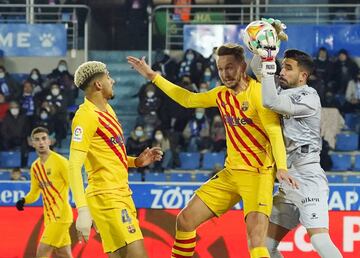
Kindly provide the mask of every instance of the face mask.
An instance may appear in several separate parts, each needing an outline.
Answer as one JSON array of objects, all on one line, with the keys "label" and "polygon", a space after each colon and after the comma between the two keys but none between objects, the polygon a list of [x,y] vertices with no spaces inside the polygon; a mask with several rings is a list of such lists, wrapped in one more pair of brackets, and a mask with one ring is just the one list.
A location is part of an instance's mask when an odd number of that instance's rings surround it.
[{"label": "face mask", "polygon": [[161,134],[157,134],[156,133],[155,138],[157,141],[161,141],[163,139],[163,135]]},{"label": "face mask", "polygon": [[42,120],[46,120],[48,118],[48,114],[46,112],[42,112],[40,115],[40,117]]},{"label": "face mask", "polygon": [[18,115],[20,110],[18,109],[20,108],[12,108],[11,107],[10,112],[13,116],[17,116]]},{"label": "face mask", "polygon": [[137,137],[142,137],[143,135],[143,131],[141,130],[137,130],[136,129],[135,134]]},{"label": "face mask", "polygon": [[32,74],[31,75],[31,79],[36,80],[38,80],[39,76],[35,73],[34,73]]},{"label": "face mask", "polygon": [[186,58],[188,61],[192,61],[194,59],[194,55],[192,54],[188,54],[187,53]]},{"label": "face mask", "polygon": [[148,98],[152,98],[153,97],[155,93],[152,91],[148,91],[146,94]]},{"label": "face mask", "polygon": [[0,73],[0,77],[1,79],[5,77],[5,73],[1,72]]},{"label": "face mask", "polygon": [[64,65],[59,65],[58,68],[59,71],[62,72],[66,71],[67,69],[68,68]]},{"label": "face mask", "polygon": [[199,91],[200,93],[205,92],[207,92],[207,89],[203,88],[202,87]]},{"label": "face mask", "polygon": [[52,95],[57,96],[60,92],[61,91],[57,88],[55,88],[51,89],[51,91]]},{"label": "face mask", "polygon": [[198,112],[196,112],[195,115],[196,119],[200,120],[201,119],[204,117],[204,113]]},{"label": "face mask", "polygon": [[205,71],[204,76],[209,77],[211,76],[211,72],[206,72]]}]

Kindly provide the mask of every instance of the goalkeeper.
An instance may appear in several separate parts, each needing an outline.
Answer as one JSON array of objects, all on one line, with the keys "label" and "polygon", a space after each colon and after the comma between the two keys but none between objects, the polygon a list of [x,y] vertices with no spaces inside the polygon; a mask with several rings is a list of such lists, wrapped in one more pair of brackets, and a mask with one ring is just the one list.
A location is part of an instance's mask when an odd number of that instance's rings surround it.
[{"label": "goalkeeper", "polygon": [[[162,153],[160,148],[145,149],[137,158],[127,156],[125,147],[122,127],[108,101],[114,97],[113,87],[115,82],[110,76],[105,64],[91,60],[79,66],[75,73],[74,84],[85,92],[84,102],[77,111],[72,123],[72,136],[70,150],[70,185],[78,211],[78,217],[76,223],[76,227],[81,238],[88,240],[93,218],[101,237],[104,251],[111,257],[119,257],[128,258],[132,257],[143,258],[148,257],[145,250],[143,238],[136,215],[136,210],[132,199],[128,181],[128,167],[142,167],[162,159]],[[85,197],[81,169],[84,163],[88,178],[88,184]]]},{"label": "goalkeeper", "polygon": [[[262,84],[263,105],[267,108],[281,114],[283,132],[287,154],[287,162],[289,174],[299,182],[299,189],[294,189],[285,184],[280,183],[279,191],[274,196],[272,213],[270,219],[267,244],[272,258],[283,257],[277,249],[279,243],[289,231],[301,224],[306,228],[314,248],[322,258],[336,258],[343,257],[329,236],[329,226],[328,203],[329,188],[325,173],[320,164],[321,139],[320,132],[321,108],[320,99],[315,89],[308,86],[307,81],[314,68],[314,63],[309,55],[301,51],[293,49],[285,51],[279,78],[279,90],[276,86],[274,76],[276,69],[275,58],[279,50],[279,43],[269,37],[260,43],[251,63],[251,67]],[[269,22],[283,34],[282,28],[286,27],[277,20],[270,19]]]}]

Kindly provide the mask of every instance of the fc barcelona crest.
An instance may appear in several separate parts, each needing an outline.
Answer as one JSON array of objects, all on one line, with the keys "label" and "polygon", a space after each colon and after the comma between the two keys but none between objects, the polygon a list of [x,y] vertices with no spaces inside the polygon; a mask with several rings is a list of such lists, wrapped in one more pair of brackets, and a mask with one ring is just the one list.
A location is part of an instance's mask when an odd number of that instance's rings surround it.
[{"label": "fc barcelona crest", "polygon": [[128,227],[127,225],[128,232],[131,233],[135,233],[136,231],[135,227],[133,226],[135,225],[129,225]]},{"label": "fc barcelona crest", "polygon": [[243,103],[242,101],[241,108],[242,111],[247,111],[249,107],[249,105],[248,101],[244,101]]}]

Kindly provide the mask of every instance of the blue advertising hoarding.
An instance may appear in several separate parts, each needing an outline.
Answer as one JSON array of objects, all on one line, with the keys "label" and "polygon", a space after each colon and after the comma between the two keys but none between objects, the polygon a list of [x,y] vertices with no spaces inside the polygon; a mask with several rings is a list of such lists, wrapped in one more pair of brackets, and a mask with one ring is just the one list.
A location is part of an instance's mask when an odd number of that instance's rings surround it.
[{"label": "blue advertising hoarding", "polygon": [[[302,50],[312,55],[315,55],[320,47],[324,47],[328,49],[330,54],[334,55],[341,49],[346,49],[353,56],[360,57],[360,48],[358,47],[360,43],[360,24],[342,24],[320,25],[303,25],[289,24],[286,30],[289,37],[289,42],[282,42],[279,57],[281,57],[286,49],[293,48]],[[184,50],[191,48],[201,53],[203,56],[208,57],[212,52],[213,47],[217,47],[226,42],[231,42],[243,44],[241,37],[242,32],[246,25],[184,25]],[[246,57],[250,58],[250,54],[248,52]]]},{"label": "blue advertising hoarding", "polygon": [[[133,197],[137,208],[168,209],[176,209],[183,208],[190,199],[194,192],[201,184],[191,183],[142,183],[132,183],[130,186],[133,192]],[[330,210],[352,211],[356,211],[360,210],[360,184],[330,184],[329,207]],[[25,195],[30,189],[30,182],[17,182],[5,181],[0,183],[0,206],[14,206],[17,200]],[[35,203],[30,206],[41,206],[41,198]],[[236,209],[241,209],[241,203],[233,207]],[[70,197],[73,206],[74,202]]]},{"label": "blue advertising hoarding", "polygon": [[0,49],[4,54],[6,56],[65,56],[67,49],[67,38],[66,29],[64,24],[0,24]]}]

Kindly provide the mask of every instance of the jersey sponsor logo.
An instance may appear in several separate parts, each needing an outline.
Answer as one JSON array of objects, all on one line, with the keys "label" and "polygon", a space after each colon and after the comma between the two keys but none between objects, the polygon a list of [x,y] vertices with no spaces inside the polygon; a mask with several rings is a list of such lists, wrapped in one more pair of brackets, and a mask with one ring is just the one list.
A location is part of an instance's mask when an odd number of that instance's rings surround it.
[{"label": "jersey sponsor logo", "polygon": [[73,135],[73,139],[72,140],[76,142],[81,142],[83,137],[83,131],[82,127],[78,126],[74,129]]},{"label": "jersey sponsor logo", "polygon": [[313,198],[307,197],[303,199],[302,198],[301,203],[304,204],[312,203],[316,202],[320,202],[320,199],[318,198]]},{"label": "jersey sponsor logo", "polygon": [[236,117],[228,115],[224,115],[224,118],[225,122],[231,126],[244,126],[248,124],[253,124],[253,123],[252,119],[248,118]]},{"label": "jersey sponsor logo", "polygon": [[111,143],[114,145],[119,144],[119,145],[123,145],[124,144],[124,140],[122,136],[120,135],[115,136],[117,137],[111,137],[109,138]]}]

